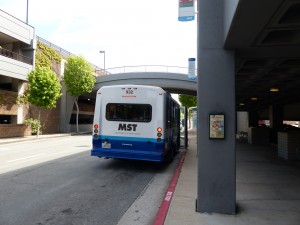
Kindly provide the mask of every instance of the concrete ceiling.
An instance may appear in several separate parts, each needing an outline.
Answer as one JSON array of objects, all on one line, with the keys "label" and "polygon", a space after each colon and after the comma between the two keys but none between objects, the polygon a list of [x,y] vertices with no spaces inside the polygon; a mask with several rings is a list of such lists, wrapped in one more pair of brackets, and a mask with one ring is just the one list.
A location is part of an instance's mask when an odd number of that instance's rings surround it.
[{"label": "concrete ceiling", "polygon": [[[224,46],[227,49],[235,50],[236,54],[236,107],[238,111],[247,111],[263,109],[274,104],[284,104],[300,102],[300,0],[240,0]],[[279,92],[271,92],[270,88],[278,88]],[[257,98],[257,100],[251,100],[251,98]]]},{"label": "concrete ceiling", "polygon": [[0,40],[0,45],[14,43],[12,42],[17,42],[18,40],[5,34],[0,32],[0,38],[1,42]]}]

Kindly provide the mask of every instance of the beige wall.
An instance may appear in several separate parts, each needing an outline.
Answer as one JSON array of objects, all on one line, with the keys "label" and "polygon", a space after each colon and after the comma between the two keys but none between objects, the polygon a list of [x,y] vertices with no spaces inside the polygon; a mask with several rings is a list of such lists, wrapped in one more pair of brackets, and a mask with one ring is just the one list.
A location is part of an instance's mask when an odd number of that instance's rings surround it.
[{"label": "beige wall", "polygon": [[14,137],[18,137],[27,136],[31,135],[31,127],[23,124],[0,124],[0,138]]}]

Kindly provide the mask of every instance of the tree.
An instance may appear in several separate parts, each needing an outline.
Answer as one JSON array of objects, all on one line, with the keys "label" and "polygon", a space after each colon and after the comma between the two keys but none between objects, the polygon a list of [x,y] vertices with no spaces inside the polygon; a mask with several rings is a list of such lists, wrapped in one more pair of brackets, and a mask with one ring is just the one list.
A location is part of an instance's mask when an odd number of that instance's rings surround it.
[{"label": "tree", "polygon": [[188,108],[192,107],[197,106],[197,97],[195,96],[193,96],[181,94],[180,96],[179,94],[179,98],[178,98],[182,106],[184,106]]},{"label": "tree", "polygon": [[[62,87],[56,74],[48,67],[40,67],[38,66],[28,74],[28,88],[25,93],[25,98],[28,102],[41,108],[47,109],[56,107],[56,103],[58,99],[61,95],[61,89]],[[40,122],[40,110],[39,108],[38,119]],[[38,127],[37,136],[39,133],[39,129]]]},{"label": "tree", "polygon": [[79,110],[78,101],[78,97],[83,94],[86,93],[90,93],[92,90],[96,81],[95,77],[94,76],[94,70],[93,68],[88,61],[87,61],[81,56],[73,56],[75,55],[68,57],[65,67],[63,80],[66,86],[68,94],[69,92],[74,98],[75,96],[75,104],[77,109],[76,118],[76,128],[77,132],[79,132],[78,121]]}]

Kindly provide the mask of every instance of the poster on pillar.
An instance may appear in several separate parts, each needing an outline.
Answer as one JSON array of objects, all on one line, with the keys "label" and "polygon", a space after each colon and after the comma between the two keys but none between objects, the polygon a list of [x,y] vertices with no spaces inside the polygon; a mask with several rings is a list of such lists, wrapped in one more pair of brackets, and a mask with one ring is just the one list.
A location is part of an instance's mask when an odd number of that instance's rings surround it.
[{"label": "poster on pillar", "polygon": [[178,20],[183,22],[188,21],[193,21],[195,19],[195,15],[194,0],[179,0],[179,7],[178,16]]},{"label": "poster on pillar", "polygon": [[223,114],[210,114],[209,117],[209,138],[212,139],[225,139],[225,115]]}]

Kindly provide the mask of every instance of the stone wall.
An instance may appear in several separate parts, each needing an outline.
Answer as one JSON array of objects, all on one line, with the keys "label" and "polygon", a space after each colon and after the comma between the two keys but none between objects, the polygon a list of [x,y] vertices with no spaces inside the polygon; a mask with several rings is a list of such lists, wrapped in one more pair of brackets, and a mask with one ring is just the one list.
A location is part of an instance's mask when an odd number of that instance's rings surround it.
[{"label": "stone wall", "polygon": [[298,160],[297,154],[297,150],[299,150],[300,148],[300,132],[278,132],[278,156],[287,160]]},{"label": "stone wall", "polygon": [[[58,133],[59,131],[59,102],[58,100],[57,108],[49,109],[40,109],[37,107],[33,105],[25,104],[21,106],[24,109],[23,120],[30,118],[38,119],[38,115],[39,109],[41,112],[41,119],[42,129],[43,133]],[[18,115],[18,107],[20,107],[16,104],[16,100],[18,96],[17,92],[10,91],[0,90],[0,114],[5,115]],[[15,132],[11,131],[12,135]]]},{"label": "stone wall", "polygon": [[18,97],[18,93],[17,92],[2,90],[0,90],[0,114],[7,115],[17,115],[18,113],[18,106],[16,103],[16,98]]},{"label": "stone wall", "polygon": [[0,124],[0,138],[17,137],[30,136],[31,134],[31,126],[28,126],[24,124]]},{"label": "stone wall", "polygon": [[58,103],[56,108],[48,109],[44,109],[31,105],[30,106],[26,118],[31,118],[38,119],[39,109],[40,111],[40,118],[42,127],[41,128],[43,134],[50,133],[59,133],[59,109],[58,105],[59,105]]}]

